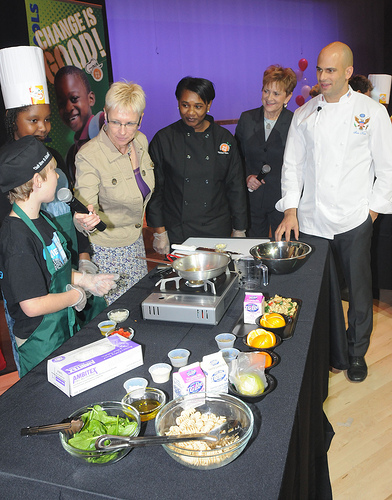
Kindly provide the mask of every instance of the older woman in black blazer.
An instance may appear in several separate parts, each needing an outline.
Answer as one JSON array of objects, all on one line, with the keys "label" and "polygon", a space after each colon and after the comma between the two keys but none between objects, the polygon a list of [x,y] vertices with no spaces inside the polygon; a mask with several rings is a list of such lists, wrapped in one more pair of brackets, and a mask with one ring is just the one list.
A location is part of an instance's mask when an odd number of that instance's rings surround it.
[{"label": "older woman in black blazer", "polygon": [[[284,215],[275,209],[275,204],[281,197],[281,171],[286,140],[293,113],[286,108],[297,82],[294,71],[277,65],[268,67],[264,73],[262,93],[262,106],[242,113],[236,128],[236,135],[241,155],[245,163],[246,173],[246,181],[248,189],[250,213],[250,228],[247,236],[256,237],[269,237],[270,231],[273,236]],[[257,180],[258,175],[265,164],[272,168],[263,180]]]}]

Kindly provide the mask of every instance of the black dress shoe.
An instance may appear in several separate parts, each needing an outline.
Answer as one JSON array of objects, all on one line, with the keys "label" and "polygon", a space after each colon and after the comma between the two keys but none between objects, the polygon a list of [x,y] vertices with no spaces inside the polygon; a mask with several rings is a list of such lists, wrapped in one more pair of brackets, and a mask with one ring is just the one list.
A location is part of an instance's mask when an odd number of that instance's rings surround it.
[{"label": "black dress shoe", "polygon": [[367,365],[365,361],[364,357],[350,357],[349,360],[350,366],[347,372],[347,376],[351,382],[361,382],[365,380],[368,372]]}]

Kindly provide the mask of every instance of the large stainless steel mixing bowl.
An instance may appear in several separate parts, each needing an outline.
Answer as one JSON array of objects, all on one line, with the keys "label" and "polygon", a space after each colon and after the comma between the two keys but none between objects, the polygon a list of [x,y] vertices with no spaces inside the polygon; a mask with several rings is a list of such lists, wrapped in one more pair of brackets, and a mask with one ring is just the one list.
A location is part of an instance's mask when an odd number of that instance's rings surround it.
[{"label": "large stainless steel mixing bowl", "polygon": [[218,276],[224,272],[225,272],[230,261],[230,257],[221,253],[198,253],[174,260],[172,267],[182,278],[192,281],[199,281],[208,280]]},{"label": "large stainless steel mixing bowl", "polygon": [[271,273],[278,274],[286,274],[294,272],[304,264],[312,251],[312,248],[307,243],[296,241],[281,241],[279,242],[269,242],[260,244],[255,246],[250,249],[250,253],[254,258],[255,260],[262,261],[268,268]]}]

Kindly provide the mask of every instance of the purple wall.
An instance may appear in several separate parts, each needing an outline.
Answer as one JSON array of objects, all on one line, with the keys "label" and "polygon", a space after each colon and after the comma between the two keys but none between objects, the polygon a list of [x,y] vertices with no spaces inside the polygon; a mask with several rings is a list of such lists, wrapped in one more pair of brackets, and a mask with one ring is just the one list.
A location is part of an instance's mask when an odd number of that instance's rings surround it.
[{"label": "purple wall", "polygon": [[[216,96],[210,112],[216,120],[239,118],[241,112],[260,105],[262,74],[267,66],[276,63],[298,69],[298,60],[305,57],[310,64],[304,74],[307,82],[300,82],[288,107],[292,110],[296,109],[295,99],[304,83],[311,85],[316,83],[315,68],[318,53],[322,47],[335,40],[340,40],[350,45],[354,52],[355,72],[364,74],[383,72],[383,33],[384,21],[382,0],[369,1],[365,0],[273,0],[106,0],[106,5],[114,80],[127,79],[141,84],[147,95],[147,105],[142,130],[150,140],[157,130],[179,119],[174,91],[179,80],[186,75],[208,78],[215,83]],[[235,127],[227,127],[233,132]]]}]

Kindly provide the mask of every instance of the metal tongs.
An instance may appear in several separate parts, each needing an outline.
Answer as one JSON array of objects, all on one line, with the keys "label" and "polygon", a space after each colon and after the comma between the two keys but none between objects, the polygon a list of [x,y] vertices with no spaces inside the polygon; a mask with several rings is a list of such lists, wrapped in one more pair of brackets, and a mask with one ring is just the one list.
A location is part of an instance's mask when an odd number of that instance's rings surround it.
[{"label": "metal tongs", "polygon": [[241,435],[243,430],[241,423],[237,420],[230,420],[213,429],[207,434],[203,434],[199,433],[179,435],[159,436],[127,437],[112,435],[102,435],[96,440],[95,444],[96,450],[117,450],[122,448],[135,447],[142,447],[198,440],[207,441],[212,449],[216,447],[222,439],[230,436]]},{"label": "metal tongs", "polygon": [[76,419],[68,418],[59,423],[37,426],[33,427],[21,428],[21,436],[28,436],[40,434],[49,434],[56,433],[61,431],[67,434],[72,435],[78,432],[83,428],[84,424],[83,419]]}]

